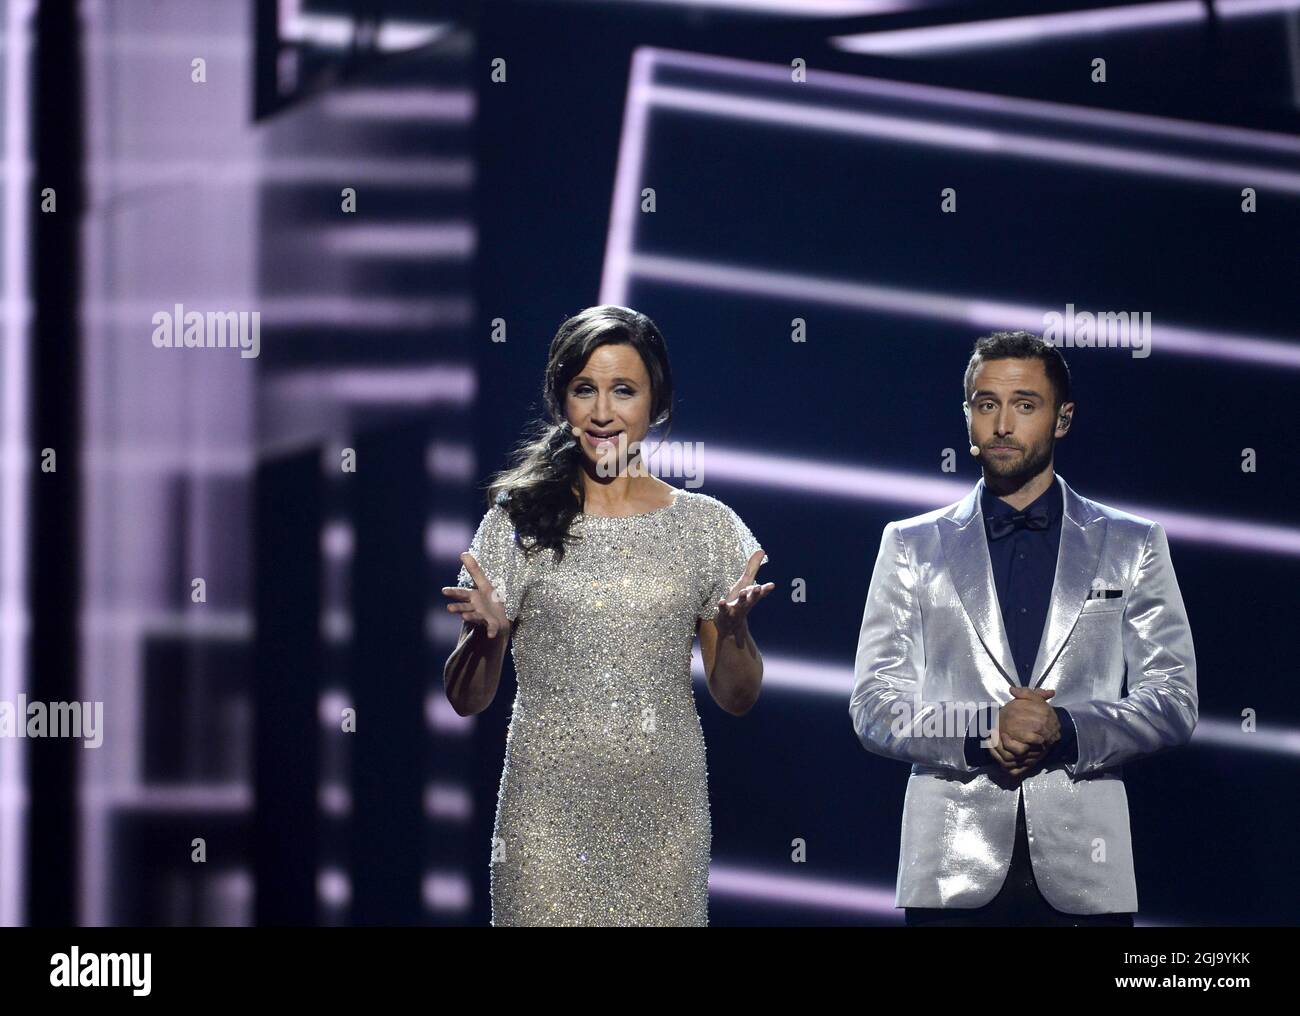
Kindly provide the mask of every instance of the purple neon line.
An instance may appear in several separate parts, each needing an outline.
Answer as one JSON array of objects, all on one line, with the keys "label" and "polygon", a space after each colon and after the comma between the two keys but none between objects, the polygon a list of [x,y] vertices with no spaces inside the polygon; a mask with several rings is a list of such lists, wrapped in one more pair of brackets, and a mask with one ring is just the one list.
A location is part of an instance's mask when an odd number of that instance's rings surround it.
[{"label": "purple neon line", "polygon": [[[894,907],[895,890],[891,888],[773,874],[715,863],[710,866],[710,894],[780,904],[806,905],[868,913],[904,921],[903,909]],[[1135,921],[1135,925],[1144,927],[1179,926],[1179,922],[1144,917]]]},{"label": "purple neon line", "polygon": [[[84,55],[87,105],[86,130],[87,182],[91,207],[102,207],[105,195],[101,182],[105,162],[100,155],[113,149],[108,68],[118,44],[107,46],[106,11],[91,4],[82,10],[86,23]],[[91,315],[99,294],[109,290],[105,235],[111,226],[104,216],[85,216],[85,234],[80,245],[86,264],[82,314],[87,314],[85,346],[88,364],[81,369],[86,382],[86,420],[97,420],[108,395],[100,351],[108,346],[105,327]],[[79,924],[98,927],[109,923],[109,885],[117,851],[106,804],[92,805],[85,798],[96,789],[92,783],[82,794],[81,823],[78,864],[83,877],[79,905]],[[90,699],[105,681],[102,672],[115,673],[116,667],[102,663],[85,667],[80,680]],[[93,511],[88,518],[86,545],[94,549],[109,546],[103,535],[108,523]],[[95,661],[101,638],[92,630],[86,633],[86,660]],[[91,454],[103,459],[104,438],[94,433],[85,436],[92,443]],[[88,573],[93,615],[103,596]],[[137,744],[132,716],[127,712],[125,739],[128,744]]]},{"label": "purple neon line", "polygon": [[648,85],[650,104],[660,107],[766,124],[890,139],[899,142],[978,152],[983,154],[1082,165],[1092,168],[1181,179],[1203,184],[1212,182],[1236,188],[1247,185],[1273,188],[1300,195],[1300,174],[1266,167],[1222,162],[1218,164],[1168,153],[1139,151],[1096,143],[1068,141],[993,128],[973,128],[950,123],[884,114],[811,107],[793,102],[770,100],[668,86]]},{"label": "purple neon line", "polygon": [[1193,736],[1193,742],[1204,742],[1234,749],[1300,756],[1300,730],[1293,728],[1273,729],[1267,726],[1248,733],[1242,729],[1241,719],[1202,718],[1198,720]]},{"label": "purple neon line", "polygon": [[477,232],[470,222],[452,222],[434,225],[391,224],[371,226],[334,227],[300,232],[301,237],[317,238],[333,253],[355,255],[372,255],[394,258],[433,258],[438,257],[467,258],[473,255],[477,241]]},{"label": "purple neon line", "polygon": [[1214,0],[1215,9],[1222,18],[1248,17],[1293,10],[1300,8],[1300,0]]},{"label": "purple neon line", "polygon": [[476,94],[472,89],[411,87],[391,89],[369,88],[328,95],[323,98],[322,109],[327,116],[338,118],[359,118],[367,120],[397,120],[402,121],[466,123],[472,121],[476,110]]},{"label": "purple neon line", "polygon": [[[893,471],[746,452],[707,444],[698,466],[702,474],[738,483],[885,503],[913,505],[928,511],[961,499],[972,487],[964,481],[929,478]],[[1300,530],[1261,523],[1244,522],[1228,518],[1193,515],[1156,507],[1116,504],[1120,509],[1158,521],[1172,538],[1249,550],[1300,555]],[[648,458],[652,463],[658,457],[654,452]]]},{"label": "purple neon line", "polygon": [[[34,15],[34,5],[26,0],[12,0],[6,5],[3,41],[4,79],[3,206],[3,351],[3,419],[0,425],[6,457],[27,445],[29,408],[26,387],[30,312],[27,289],[28,228],[27,185],[29,178],[28,150],[30,21]],[[12,703],[25,688],[27,667],[25,590],[27,579],[24,550],[28,527],[26,472],[20,468],[6,468],[0,482],[3,556],[0,560],[0,696]],[[25,744],[11,737],[0,739],[0,887],[0,926],[22,925],[27,891],[27,851],[25,835],[28,793]]]},{"label": "purple neon line", "polygon": [[[973,486],[962,481],[931,479],[892,471],[819,462],[808,459],[744,452],[707,444],[698,466],[702,475],[738,483],[786,489],[879,502],[910,504],[927,511],[961,499]],[[1119,503],[1115,507],[1159,522],[1171,538],[1240,549],[1300,556],[1300,530],[1262,523],[1245,522],[1228,518],[1186,514],[1161,508]]]},{"label": "purple neon line", "polygon": [[[817,663],[796,657],[776,655],[764,652],[763,683],[765,687],[785,689],[799,693],[824,695],[848,700],[854,685],[854,668],[837,664]],[[698,644],[693,649],[692,668],[693,679],[703,682],[706,675]]]},{"label": "purple neon line", "polygon": [[154,637],[193,638],[199,637],[235,641],[246,641],[253,636],[252,614],[244,609],[203,611],[184,608],[177,609],[167,608],[156,609],[87,607],[82,614],[86,635],[98,638],[128,639],[137,642],[142,638],[142,632]]},{"label": "purple neon line", "polygon": [[[915,0],[630,0],[639,3],[696,7],[714,10],[728,10],[759,15],[776,14],[817,17],[832,16],[843,17],[880,14],[919,9],[928,6]],[[604,3],[608,0],[595,0]]]},{"label": "purple neon line", "polygon": [[[418,329],[469,324],[473,315],[473,301],[468,298],[452,296],[429,299],[310,295],[292,295],[265,298],[255,295],[230,293],[213,295],[187,301],[190,309],[246,308],[260,312],[263,324],[276,327],[315,325],[326,327],[344,326],[359,331],[380,331],[394,329]],[[171,308],[156,301],[134,300],[94,301],[86,313],[87,322],[122,327],[139,327],[142,321],[147,325],[154,311]]]},{"label": "purple neon line", "polygon": [[[764,652],[763,686],[797,693],[833,697],[847,703],[856,682],[855,668],[850,665],[811,662],[805,659]],[[1240,720],[1200,717],[1192,741],[1198,748],[1210,745],[1236,750],[1258,751],[1274,754],[1300,755],[1300,728],[1268,728],[1249,733],[1242,730]],[[696,683],[705,685],[705,671],[697,645],[693,653],[692,676]]]},{"label": "purple neon line", "polygon": [[895,908],[895,890],[891,888],[770,873],[713,863],[709,872],[709,891],[711,896],[729,897],[783,904],[795,904],[840,910],[846,910],[902,919],[902,910]]},{"label": "purple neon line", "polygon": [[[794,904],[867,913],[893,918],[900,922],[904,919],[903,909],[894,906],[895,888],[773,874],[716,863],[710,865],[710,896],[730,897],[779,904]],[[1141,926],[1175,926],[1177,922],[1145,918],[1135,923]]]},{"label": "purple neon line", "polygon": [[615,183],[611,200],[610,220],[599,300],[603,304],[625,304],[628,278],[627,261],[634,247],[637,218],[639,214],[639,184],[643,168],[645,142],[648,137],[646,91],[650,78],[652,63],[651,51],[639,47],[633,54],[620,141]]},{"label": "purple neon line", "polygon": [[1300,530],[1261,523],[1245,522],[1228,518],[1196,515],[1130,503],[1120,506],[1123,510],[1158,521],[1170,536],[1181,540],[1253,551],[1275,552],[1291,555],[1300,555]]},{"label": "purple neon line", "polygon": [[286,38],[291,34],[302,15],[301,7],[303,0],[276,0],[277,12],[278,32],[282,38]]},{"label": "purple neon line", "polygon": [[420,368],[352,368],[337,370],[327,370],[311,368],[286,372],[273,380],[272,389],[277,397],[316,399],[326,397],[344,401],[401,404],[420,404],[428,402],[472,403],[477,394],[477,375],[472,369],[449,366]]},{"label": "purple neon line", "polygon": [[442,691],[429,691],[425,699],[425,717],[428,728],[442,735],[455,736],[467,736],[473,732],[477,723],[477,716],[462,716],[456,712]]},{"label": "purple neon line", "polygon": [[459,556],[471,542],[474,530],[473,524],[456,519],[438,518],[428,520],[425,529],[425,553],[433,560],[459,565]]},{"label": "purple neon line", "polygon": [[98,809],[113,807],[144,811],[174,812],[191,810],[201,812],[250,812],[254,806],[254,794],[252,784],[239,780],[208,784],[172,783],[134,784],[118,788],[91,787],[83,792],[87,804]]},{"label": "purple neon line", "polygon": [[722,448],[715,444],[707,444],[699,466],[701,473],[712,479],[719,478],[737,483],[863,500],[920,506],[930,509],[960,500],[972,487],[971,483],[958,480],[934,479],[868,467],[850,466],[808,459],[746,452]]},{"label": "purple neon line", "polygon": [[[1047,101],[952,89],[939,86],[867,77],[809,68],[805,85],[842,93],[873,96],[1025,118],[1045,119],[1073,126],[1083,123],[1102,128],[1168,136],[1220,144],[1268,148],[1300,154],[1300,140],[1284,134],[1120,111],[1102,110]],[[789,68],[735,58],[667,50],[649,50],[649,55],[655,65],[675,66],[691,70],[791,86]]]},{"label": "purple neon line", "polygon": [[[644,272],[651,266],[692,264],[675,259],[655,259],[630,255],[634,219],[631,200],[642,165],[646,111],[643,85],[654,63],[672,64],[753,78],[787,81],[785,70],[733,59],[640,48],[635,55],[620,149],[619,169],[602,283],[602,298],[612,303],[626,300],[628,274],[634,263]],[[1112,126],[1159,133],[1200,134],[1219,142],[1237,144],[1296,144],[1285,136],[1130,114],[1111,114],[1031,100],[1013,100],[995,96],[816,72],[817,82],[857,91],[891,92],[920,100],[958,105],[992,105],[1002,112],[1081,119],[1104,116]],[[868,298],[865,306],[891,306],[898,312],[930,317],[957,314],[955,319],[984,326],[1007,327],[1011,316],[1024,318],[1035,313],[1031,309],[979,300],[973,301],[878,286],[864,286],[766,272],[764,286],[781,279],[800,279],[802,284]],[[1211,335],[1177,327],[1160,327],[1161,345],[1174,352],[1222,357],[1225,342],[1229,347],[1228,359],[1295,366],[1300,355],[1287,343],[1247,336]],[[754,273],[752,269],[709,267],[713,272]],[[947,307],[949,314],[933,314],[938,307]],[[694,279],[682,279],[688,284],[697,284]],[[806,298],[806,290],[793,294]]]},{"label": "purple neon line", "polygon": [[[420,329],[427,327],[469,324],[473,315],[473,301],[459,296],[426,300],[355,296],[314,296],[283,296],[279,298],[257,299],[250,305],[259,309],[266,325],[345,325],[367,330],[378,329]],[[240,307],[238,303],[215,303],[216,307]]]},{"label": "purple neon line", "polygon": [[425,907],[437,911],[463,912],[470,907],[472,900],[472,888],[461,871],[430,871],[425,873],[422,883],[422,896]]},{"label": "purple neon line", "polygon": [[434,818],[466,821],[473,815],[473,802],[472,797],[464,785],[444,782],[432,782],[425,787],[424,806],[425,814]]},{"label": "purple neon line", "polygon": [[129,186],[185,185],[206,188],[272,183],[289,184],[321,182],[333,184],[341,181],[352,186],[371,184],[400,188],[467,188],[473,183],[475,167],[472,160],[458,157],[419,159],[392,157],[384,159],[310,157],[293,159],[285,158],[264,160],[245,159],[225,161],[217,165],[201,160],[188,158],[91,161],[87,179],[97,197],[110,196]]},{"label": "purple neon line", "polygon": [[322,904],[332,907],[339,907],[346,906],[351,899],[351,881],[346,872],[337,868],[327,868],[319,871],[317,878],[317,898]]},{"label": "purple neon line", "polygon": [[1191,0],[1165,2],[1030,15],[832,37],[831,43],[850,52],[881,54],[939,51],[973,47],[1023,44],[1037,42],[1051,37],[1079,32],[1104,32],[1205,20],[1203,4]]},{"label": "purple neon line", "polygon": [[[628,270],[637,277],[687,286],[743,293],[757,296],[791,298],[885,312],[903,316],[944,320],[980,327],[1019,327],[1040,332],[1044,325],[1044,310],[1034,307],[863,282],[832,279],[732,265],[661,256],[638,254],[628,259]],[[1240,335],[1204,332],[1179,326],[1153,324],[1151,347],[1184,355],[1215,358],[1294,369],[1300,368],[1300,346],[1279,340]],[[1128,353],[1121,347],[1113,347],[1113,352]]]},{"label": "purple neon line", "polygon": [[[286,19],[281,17],[281,34],[286,40],[312,43],[323,48],[345,49],[354,44],[356,24],[352,18],[327,14],[299,13]],[[447,32],[450,26],[443,22],[381,21],[374,43],[381,52],[392,52],[406,50],[425,45]]]}]

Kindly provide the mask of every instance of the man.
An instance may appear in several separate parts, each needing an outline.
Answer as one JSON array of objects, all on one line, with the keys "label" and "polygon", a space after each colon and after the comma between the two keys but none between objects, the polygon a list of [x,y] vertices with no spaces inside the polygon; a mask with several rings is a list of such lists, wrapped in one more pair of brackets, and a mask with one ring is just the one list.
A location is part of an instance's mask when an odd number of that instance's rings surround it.
[{"label": "man", "polygon": [[868,592],[857,651],[850,715],[865,749],[913,764],[905,797],[896,898],[909,924],[1024,926],[1132,924],[1138,906],[1122,765],[1189,740],[1199,715],[1193,642],[1162,525],[1079,496],[1053,470],[1054,445],[1069,429],[1073,413],[1068,369],[1058,348],[1028,332],[1000,332],[978,339],[966,370],[964,410],[972,454],[978,456],[984,475],[971,493],[952,506],[886,525]]}]

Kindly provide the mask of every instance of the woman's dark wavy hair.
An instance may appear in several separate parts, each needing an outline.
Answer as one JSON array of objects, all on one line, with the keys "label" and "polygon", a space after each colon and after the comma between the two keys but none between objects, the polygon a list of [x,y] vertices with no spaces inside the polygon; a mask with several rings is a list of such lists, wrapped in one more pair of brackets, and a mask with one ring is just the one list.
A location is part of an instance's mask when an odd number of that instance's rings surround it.
[{"label": "woman's dark wavy hair", "polygon": [[511,518],[526,556],[550,547],[557,562],[562,561],[566,544],[578,538],[569,535],[571,521],[584,507],[584,489],[580,477],[584,455],[564,412],[566,390],[596,348],[609,344],[630,344],[639,354],[649,375],[652,391],[651,430],[662,427],[665,438],[671,426],[673,387],[665,340],[655,323],[644,314],[619,305],[590,306],[562,323],[551,343],[542,387],[546,418],[534,421],[531,434],[513,452],[511,465],[493,476],[487,486],[487,506],[500,504]]}]

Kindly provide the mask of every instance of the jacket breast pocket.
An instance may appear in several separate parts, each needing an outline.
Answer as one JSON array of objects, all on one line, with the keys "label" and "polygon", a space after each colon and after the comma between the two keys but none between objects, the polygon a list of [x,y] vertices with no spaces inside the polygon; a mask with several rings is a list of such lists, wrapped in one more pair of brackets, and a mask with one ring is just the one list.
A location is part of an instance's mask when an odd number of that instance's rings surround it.
[{"label": "jacket breast pocket", "polygon": [[1127,602],[1126,595],[1113,598],[1093,598],[1085,600],[1081,614],[1081,618],[1094,614],[1107,614],[1124,610]]}]

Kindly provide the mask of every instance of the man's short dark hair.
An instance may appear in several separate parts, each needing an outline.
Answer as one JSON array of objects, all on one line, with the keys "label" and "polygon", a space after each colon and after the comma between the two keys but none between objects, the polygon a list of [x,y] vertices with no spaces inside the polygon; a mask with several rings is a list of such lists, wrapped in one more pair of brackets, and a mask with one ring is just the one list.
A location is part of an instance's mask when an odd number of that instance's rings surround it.
[{"label": "man's short dark hair", "polygon": [[998,331],[977,339],[964,376],[964,400],[969,399],[972,383],[981,363],[1005,358],[1036,359],[1043,361],[1046,375],[1053,388],[1054,410],[1059,410],[1062,404],[1071,401],[1071,390],[1069,369],[1059,349],[1038,335],[1027,331]]}]

